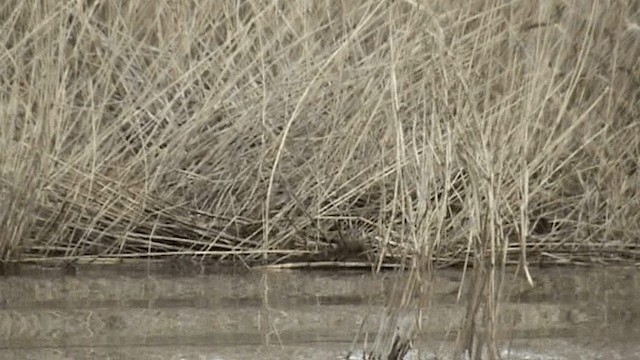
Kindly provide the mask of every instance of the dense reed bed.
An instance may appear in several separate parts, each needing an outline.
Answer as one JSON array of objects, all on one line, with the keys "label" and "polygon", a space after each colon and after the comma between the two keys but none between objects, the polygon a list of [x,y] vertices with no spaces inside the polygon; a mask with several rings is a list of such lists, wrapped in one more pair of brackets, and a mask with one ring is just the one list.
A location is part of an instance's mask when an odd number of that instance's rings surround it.
[{"label": "dense reed bed", "polygon": [[420,254],[442,265],[461,263],[477,252],[484,252],[494,260],[552,263],[635,263],[640,252],[639,178],[640,10],[634,1],[348,1],[302,2],[200,0],[185,2],[5,2],[0,9],[1,28],[0,113],[0,257],[5,260],[46,261],[178,256],[239,261],[251,264],[322,260],[397,263]]},{"label": "dense reed bed", "polygon": [[[577,0],[495,1],[239,1],[194,0],[185,2],[5,1],[0,7],[0,256],[3,261],[109,261],[128,258],[188,257],[197,260],[217,259],[256,265],[327,261],[331,264],[407,265],[419,269],[458,264],[474,264],[475,287],[469,294],[467,322],[460,328],[458,357],[474,352],[473,334],[482,334],[489,357],[497,357],[492,334],[499,294],[495,268],[508,263],[526,264],[637,263],[640,252],[640,6],[638,2]],[[397,358],[407,351],[415,323],[394,335],[392,319],[386,335],[376,341],[376,358]],[[411,308],[429,272],[413,272],[395,310]],[[475,321],[481,312],[483,328]]]}]

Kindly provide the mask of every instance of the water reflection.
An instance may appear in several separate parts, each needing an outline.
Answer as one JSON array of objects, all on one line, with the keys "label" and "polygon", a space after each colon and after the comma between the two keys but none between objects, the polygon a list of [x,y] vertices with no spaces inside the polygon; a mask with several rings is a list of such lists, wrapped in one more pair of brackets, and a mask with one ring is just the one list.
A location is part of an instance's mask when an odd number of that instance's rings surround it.
[{"label": "water reflection", "polygon": [[[318,359],[337,358],[348,351],[356,334],[361,330],[360,344],[372,341],[381,309],[402,279],[395,272],[375,276],[367,272],[303,271],[252,271],[217,266],[145,264],[133,266],[80,266],[72,271],[31,267],[14,268],[0,279],[0,359],[108,358],[123,359],[155,358],[160,359]],[[640,285],[640,277],[634,269],[589,269],[555,268],[532,270],[536,286],[532,288],[522,279],[509,279],[501,312],[501,336],[508,341],[503,354],[516,359],[543,359],[640,358],[638,351],[640,301],[637,296]],[[432,288],[434,303],[424,317],[424,325],[413,358],[429,358],[446,351],[464,314],[463,305],[456,302],[461,273],[455,269],[438,272]]]}]

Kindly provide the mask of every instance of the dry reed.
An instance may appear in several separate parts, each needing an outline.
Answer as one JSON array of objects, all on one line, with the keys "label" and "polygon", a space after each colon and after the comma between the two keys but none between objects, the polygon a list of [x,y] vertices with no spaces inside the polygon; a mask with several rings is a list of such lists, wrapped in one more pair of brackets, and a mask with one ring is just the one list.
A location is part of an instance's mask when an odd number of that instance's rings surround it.
[{"label": "dry reed", "polygon": [[354,260],[383,265],[421,252],[443,266],[465,262],[474,241],[491,241],[492,259],[549,263],[638,262],[639,247],[638,138],[640,33],[638,5],[617,1],[453,2],[369,1],[284,4],[277,2],[200,1],[186,3],[6,2],[0,10],[2,51],[1,94],[0,251],[4,260],[47,261],[182,255],[269,264],[300,260]]},{"label": "dry reed", "polygon": [[[422,268],[471,263],[484,270],[509,263],[528,264],[637,263],[640,252],[640,126],[640,4],[621,1],[369,1],[283,2],[198,0],[186,2],[5,1],[0,10],[0,181],[0,259],[7,261],[72,261],[179,256],[237,261],[255,265],[328,260],[342,263],[391,264]],[[468,337],[459,340],[469,350]]]}]

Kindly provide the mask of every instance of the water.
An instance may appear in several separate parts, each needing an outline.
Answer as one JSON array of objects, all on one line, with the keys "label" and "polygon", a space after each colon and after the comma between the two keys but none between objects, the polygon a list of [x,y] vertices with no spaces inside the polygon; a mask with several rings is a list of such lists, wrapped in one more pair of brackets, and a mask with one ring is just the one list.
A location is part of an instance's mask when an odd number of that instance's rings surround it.
[{"label": "water", "polygon": [[[362,349],[366,333],[368,345],[373,341],[382,308],[402,279],[400,275],[389,273],[378,275],[355,271],[250,271],[215,267],[203,268],[187,268],[156,264],[137,265],[84,266],[71,271],[34,267],[22,268],[0,278],[0,359],[335,359],[344,358],[359,330],[361,335],[354,349]],[[506,339],[503,356],[514,359],[640,359],[640,277],[634,269],[594,269],[554,268],[531,270],[536,286],[532,288],[522,279],[509,280],[501,310],[503,316],[499,336]],[[464,313],[464,304],[456,301],[462,272],[445,269],[434,279],[432,292],[433,304],[423,317],[424,325],[416,342],[416,350],[408,358],[446,358]]]}]

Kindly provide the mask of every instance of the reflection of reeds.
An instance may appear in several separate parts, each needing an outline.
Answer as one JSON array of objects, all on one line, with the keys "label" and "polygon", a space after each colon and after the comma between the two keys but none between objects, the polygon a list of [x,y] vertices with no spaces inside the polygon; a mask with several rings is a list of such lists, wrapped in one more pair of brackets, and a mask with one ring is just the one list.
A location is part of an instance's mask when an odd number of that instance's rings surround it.
[{"label": "reflection of reeds", "polygon": [[[373,344],[362,353],[363,360],[394,360],[403,359],[413,347],[413,342],[418,334],[421,325],[419,320],[426,309],[421,308],[421,301],[426,298],[415,295],[424,291],[420,280],[410,275],[402,288],[397,287],[394,289],[395,295],[390,299],[390,303],[382,312]],[[345,359],[353,359],[353,353],[349,353]]]},{"label": "reflection of reeds", "polygon": [[483,354],[487,353],[489,359],[498,359],[500,358],[495,335],[497,322],[497,315],[496,310],[497,300],[497,292],[491,290],[487,284],[491,277],[495,277],[495,269],[490,269],[479,262],[473,270],[473,277],[467,300],[466,314],[457,337],[456,346],[454,350],[454,359],[481,359]]},{"label": "reflection of reeds", "polygon": [[412,347],[412,343],[416,335],[417,320],[416,315],[408,312],[404,313],[396,309],[385,313],[380,324],[380,329],[377,335],[369,356],[370,360],[380,360],[403,359]]}]

